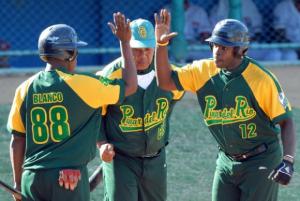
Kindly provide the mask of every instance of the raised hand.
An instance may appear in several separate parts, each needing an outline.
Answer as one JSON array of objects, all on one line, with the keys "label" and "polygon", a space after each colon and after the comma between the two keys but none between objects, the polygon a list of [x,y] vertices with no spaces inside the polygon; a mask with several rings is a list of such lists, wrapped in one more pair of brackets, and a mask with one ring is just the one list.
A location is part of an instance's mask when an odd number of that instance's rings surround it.
[{"label": "raised hand", "polygon": [[78,182],[81,178],[81,175],[80,170],[72,169],[64,169],[59,172],[59,180],[58,178],[59,184],[62,188],[63,187],[68,190],[72,190],[73,191],[76,187],[78,183]]},{"label": "raised hand", "polygon": [[125,20],[126,19],[125,15],[119,12],[113,14],[113,19],[114,23],[110,22],[108,22],[109,27],[110,27],[113,34],[117,36],[118,39],[122,42],[129,42],[131,38],[130,20],[129,19]]},{"label": "raised hand", "polygon": [[156,13],[154,14],[155,20],[155,31],[156,39],[157,43],[162,44],[168,43],[170,39],[176,36],[178,32],[174,32],[170,33],[170,28],[171,16],[168,10],[166,9],[161,9],[159,15]]}]

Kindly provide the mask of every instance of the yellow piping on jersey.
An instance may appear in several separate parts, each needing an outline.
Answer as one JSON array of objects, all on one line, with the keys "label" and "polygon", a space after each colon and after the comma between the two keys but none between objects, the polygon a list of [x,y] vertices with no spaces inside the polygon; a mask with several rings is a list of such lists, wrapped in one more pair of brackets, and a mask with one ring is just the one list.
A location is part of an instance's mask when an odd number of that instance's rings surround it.
[{"label": "yellow piping on jersey", "polygon": [[178,72],[179,81],[184,89],[189,91],[196,92],[205,85],[206,82],[218,73],[219,73],[220,69],[216,67],[213,60],[197,60],[199,61],[195,61],[191,64],[186,65],[182,68],[179,68],[173,69]]},{"label": "yellow piping on jersey", "polygon": [[86,104],[93,108],[98,108],[106,104],[114,104],[118,102],[120,94],[120,86],[118,85],[113,85],[105,83],[100,80],[85,75],[73,74],[75,75],[65,73],[57,70],[56,71],[59,75],[74,91]]},{"label": "yellow piping on jersey", "polygon": [[[256,65],[252,63],[249,63],[249,65],[242,74],[248,85],[251,89],[259,105],[267,116],[272,120],[277,117],[286,112],[285,110],[285,106],[280,102],[280,98],[276,85],[275,80],[277,83],[277,81],[276,77],[272,74],[273,78]],[[290,106],[289,102],[287,106],[290,111],[291,109],[291,104]]]},{"label": "yellow piping on jersey", "polygon": [[21,115],[20,110],[22,104],[27,94],[29,86],[30,86],[33,81],[39,74],[36,74],[34,75],[22,83],[16,90],[15,96],[14,98],[13,105],[12,105],[8,120],[9,128],[10,128],[20,133],[24,133],[25,135],[26,130],[24,124],[23,124]]},{"label": "yellow piping on jersey", "polygon": [[178,100],[182,98],[184,94],[184,91],[173,90],[175,91],[171,91],[173,95],[173,100]]}]

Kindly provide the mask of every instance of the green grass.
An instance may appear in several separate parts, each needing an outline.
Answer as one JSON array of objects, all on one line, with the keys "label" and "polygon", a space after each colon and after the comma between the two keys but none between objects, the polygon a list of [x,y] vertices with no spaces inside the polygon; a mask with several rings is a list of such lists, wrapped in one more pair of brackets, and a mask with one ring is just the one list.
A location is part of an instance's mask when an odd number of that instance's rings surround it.
[{"label": "green grass", "polygon": [[[216,143],[203,122],[197,101],[188,95],[183,101],[179,102],[174,111],[171,121],[171,128],[170,143],[167,148],[168,180],[168,201],[210,201],[211,189],[217,151]],[[10,137],[5,129],[5,125],[9,109],[9,105],[1,105],[0,110],[0,178],[10,184],[12,184],[12,176],[9,158],[9,143]],[[295,167],[295,173],[291,184],[287,187],[280,187],[279,201],[300,201],[300,176],[299,172],[300,162],[300,137],[298,137],[298,152]],[[96,201],[102,200],[103,196],[102,185],[99,185],[91,195],[91,200]],[[12,200],[11,196],[0,188],[0,201],[7,201]],[[95,169],[100,160],[96,158],[88,166],[90,173]],[[296,126],[300,124],[300,109],[295,109],[294,114]],[[297,132],[298,136],[300,132],[299,126]]]}]

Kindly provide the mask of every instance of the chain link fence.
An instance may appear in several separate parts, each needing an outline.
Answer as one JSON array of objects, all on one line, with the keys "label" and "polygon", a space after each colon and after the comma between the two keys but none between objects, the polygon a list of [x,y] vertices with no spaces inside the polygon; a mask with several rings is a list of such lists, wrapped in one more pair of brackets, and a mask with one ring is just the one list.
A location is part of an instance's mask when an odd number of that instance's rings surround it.
[{"label": "chain link fence", "polygon": [[[40,67],[44,65],[39,59],[37,53],[37,43],[40,32],[45,28],[53,24],[64,23],[74,27],[78,34],[80,39],[89,43],[88,49],[82,51],[78,60],[79,65],[97,66],[106,64],[115,58],[119,56],[117,39],[112,34],[106,23],[112,19],[112,13],[119,11],[124,13],[132,20],[138,18],[144,18],[154,22],[153,13],[158,11],[158,10],[173,1],[169,0],[94,0],[0,0],[1,15],[0,20],[0,55],[1,53],[0,62],[7,63],[12,67]],[[249,52],[250,56],[258,56],[260,60],[272,60],[276,61],[285,60],[292,61],[298,59],[297,55],[298,41],[292,41],[287,37],[278,37],[282,30],[274,31],[274,27],[283,29],[286,24],[284,20],[279,20],[274,14],[277,5],[285,1],[293,2],[295,0],[251,0],[253,5],[249,6],[249,0],[235,0],[236,6],[240,7],[242,15],[241,19],[248,25],[251,33],[254,53]],[[190,0],[188,3],[202,7],[207,14],[208,20],[211,25],[211,31],[215,22],[223,18],[227,18],[232,7],[227,3],[231,0]],[[195,41],[196,47],[196,51],[209,51],[207,46],[200,42]],[[290,57],[285,58],[277,55],[290,51]],[[199,24],[192,22],[193,30],[198,29]],[[189,47],[191,52],[193,48]],[[292,10],[296,13],[296,9]],[[6,57],[2,55],[6,53]]]}]

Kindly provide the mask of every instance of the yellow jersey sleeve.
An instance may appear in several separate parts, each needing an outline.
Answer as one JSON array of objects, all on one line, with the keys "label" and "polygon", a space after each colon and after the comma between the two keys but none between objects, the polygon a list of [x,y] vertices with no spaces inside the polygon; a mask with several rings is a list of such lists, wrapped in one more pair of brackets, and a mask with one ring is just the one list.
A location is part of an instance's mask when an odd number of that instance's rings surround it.
[{"label": "yellow jersey sleeve", "polygon": [[253,64],[251,64],[243,73],[244,78],[251,89],[259,105],[267,116],[273,121],[277,123],[275,119],[291,111],[291,106],[280,85],[275,75],[268,71],[262,69]]},{"label": "yellow jersey sleeve", "polygon": [[114,80],[100,76],[93,77],[85,75],[77,74],[68,74],[60,71],[56,71],[60,76],[77,94],[83,101],[91,107],[94,108],[102,107],[104,105],[115,104],[119,102],[122,102],[125,96],[125,85],[123,80],[119,79],[114,79]]},{"label": "yellow jersey sleeve", "polygon": [[24,136],[26,132],[25,123],[25,119],[22,119],[22,111],[21,109],[24,104],[24,100],[27,94],[29,86],[30,86],[32,82],[38,74],[35,75],[25,81],[16,89],[14,98],[9,115],[7,124],[7,128],[9,132],[16,134],[24,134]]},{"label": "yellow jersey sleeve", "polygon": [[9,115],[8,119],[7,128],[11,133],[18,132],[16,133],[21,133],[25,135],[26,130],[25,129],[24,123],[21,116],[21,111],[20,109],[23,102],[23,100],[21,97],[20,89],[18,88],[15,93],[14,99],[12,105]]},{"label": "yellow jersey sleeve", "polygon": [[[195,61],[191,64],[186,64],[188,65],[181,67],[183,68],[175,67],[173,69],[173,75],[172,75],[175,82],[176,86],[180,86],[185,90],[193,92],[196,92],[205,85],[206,82],[213,76],[219,72],[219,68],[218,70],[213,64],[213,60],[197,60],[199,61]],[[176,87],[179,88],[180,90],[180,87]]]},{"label": "yellow jersey sleeve", "polygon": [[[121,59],[118,59],[114,61],[110,64],[105,67],[100,71],[96,72],[96,75],[99,76],[107,77],[107,78],[112,80],[117,79],[121,79],[122,77],[122,69],[121,67],[117,68],[113,68],[116,66],[114,65],[120,65]],[[105,116],[107,112],[107,109],[108,105],[103,105],[102,108],[102,115]]]}]

